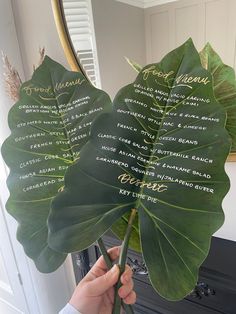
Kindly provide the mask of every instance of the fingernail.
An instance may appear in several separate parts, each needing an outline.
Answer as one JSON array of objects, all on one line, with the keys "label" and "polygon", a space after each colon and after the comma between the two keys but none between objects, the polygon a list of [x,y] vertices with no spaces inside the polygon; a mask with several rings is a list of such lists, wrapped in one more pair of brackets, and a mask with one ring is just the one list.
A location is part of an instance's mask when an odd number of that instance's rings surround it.
[{"label": "fingernail", "polygon": [[123,278],[122,278],[124,283],[127,283],[129,280],[128,276],[123,276]]},{"label": "fingernail", "polygon": [[111,267],[111,272],[113,273],[117,272],[117,265],[115,265],[117,264],[113,265],[112,269]]}]

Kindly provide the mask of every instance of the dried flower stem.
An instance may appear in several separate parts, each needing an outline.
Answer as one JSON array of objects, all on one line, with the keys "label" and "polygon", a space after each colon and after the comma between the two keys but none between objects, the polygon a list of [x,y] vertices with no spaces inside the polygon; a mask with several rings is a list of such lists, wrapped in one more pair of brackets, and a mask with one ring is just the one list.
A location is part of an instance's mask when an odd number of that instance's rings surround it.
[{"label": "dried flower stem", "polygon": [[39,48],[39,52],[38,50],[39,54],[39,60],[37,65],[35,65],[37,66],[33,65],[33,71],[35,71],[37,67],[39,67],[42,63],[44,59],[45,55],[45,47],[41,48],[40,46]]},{"label": "dried flower stem", "polygon": [[[2,51],[2,56],[4,71],[3,76],[4,74],[5,82],[5,89],[8,96],[15,102],[19,100],[20,86],[21,88],[22,82],[21,78],[18,72],[11,64],[7,56]],[[36,68],[41,65],[44,59],[45,55],[45,48],[43,47],[44,48],[39,47],[39,61],[37,66],[33,65],[34,72]]]},{"label": "dried flower stem", "polygon": [[14,101],[18,101],[19,100],[19,96],[20,86],[22,85],[22,81],[18,72],[11,64],[9,61],[8,57],[2,52],[2,56],[4,69],[5,70],[3,74],[5,78],[5,87],[7,95]]}]

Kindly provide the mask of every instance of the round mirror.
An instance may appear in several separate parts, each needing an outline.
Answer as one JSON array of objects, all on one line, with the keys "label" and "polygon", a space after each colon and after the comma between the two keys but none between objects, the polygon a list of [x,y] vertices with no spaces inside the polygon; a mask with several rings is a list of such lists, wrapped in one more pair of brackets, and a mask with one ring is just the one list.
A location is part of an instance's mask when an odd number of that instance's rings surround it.
[{"label": "round mirror", "polygon": [[[224,63],[236,69],[236,0],[230,0],[112,0],[52,0],[56,14],[56,20],[60,20],[60,36],[69,62],[73,69],[80,69],[94,85],[104,90],[113,98],[120,88],[128,84],[134,80],[137,74],[128,61],[129,60],[143,66],[150,63],[159,62],[164,55],[184,42],[191,36],[199,52],[208,41],[221,57]],[[231,153],[231,158],[236,158]]]}]

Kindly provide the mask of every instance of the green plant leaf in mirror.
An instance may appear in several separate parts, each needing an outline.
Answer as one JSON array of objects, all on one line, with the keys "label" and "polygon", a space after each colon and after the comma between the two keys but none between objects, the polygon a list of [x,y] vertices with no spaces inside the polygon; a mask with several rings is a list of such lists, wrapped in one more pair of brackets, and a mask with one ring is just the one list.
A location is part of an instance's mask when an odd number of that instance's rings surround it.
[{"label": "green plant leaf in mirror", "polygon": [[68,71],[63,67],[46,56],[43,64],[36,70],[31,80],[21,86],[20,99],[11,109],[9,113],[9,125],[12,133],[2,146],[2,155],[10,169],[10,173],[7,182],[10,193],[6,206],[7,210],[18,222],[17,238],[23,246],[27,255],[33,259],[38,269],[42,272],[51,272],[58,268],[67,256],[50,248],[47,243],[48,232],[47,221],[51,200],[64,185],[64,174],[69,165],[73,164],[75,160],[79,158],[79,152],[88,139],[92,122],[95,117],[111,105],[110,98],[102,91],[95,88],[85,79],[81,73]]}]

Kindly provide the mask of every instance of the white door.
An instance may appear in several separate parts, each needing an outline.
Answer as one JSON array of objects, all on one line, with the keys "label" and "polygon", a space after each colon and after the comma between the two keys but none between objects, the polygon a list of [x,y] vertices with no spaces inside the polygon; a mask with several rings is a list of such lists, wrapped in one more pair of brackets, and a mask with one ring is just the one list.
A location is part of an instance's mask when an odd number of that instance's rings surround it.
[{"label": "white door", "polygon": [[[16,223],[13,218],[8,215],[5,210],[5,204],[8,197],[8,192],[6,184],[7,171],[0,154],[0,314],[8,314],[25,313],[36,314],[36,311],[30,313],[27,305],[25,296],[18,269],[20,268],[24,284],[25,291],[29,290],[30,274],[22,266],[25,262],[25,257],[18,243],[14,243],[13,234],[15,238]],[[21,69],[21,63],[19,49],[16,34],[11,3],[9,0],[0,0],[0,52],[2,51],[7,54],[10,59],[14,61],[15,65]],[[12,103],[5,93],[3,74],[4,70],[1,58],[0,60],[0,146],[9,133],[9,130],[7,124],[7,114],[12,104]]]},{"label": "white door", "polygon": [[7,194],[5,181],[6,175],[5,169],[2,159],[0,161],[0,215],[0,314],[8,314],[29,313],[28,307],[24,293],[21,277],[19,273],[15,256],[13,250],[9,232],[7,224],[7,219],[9,225],[9,220],[10,218],[12,227],[15,223],[8,215],[5,210],[4,206]]}]

